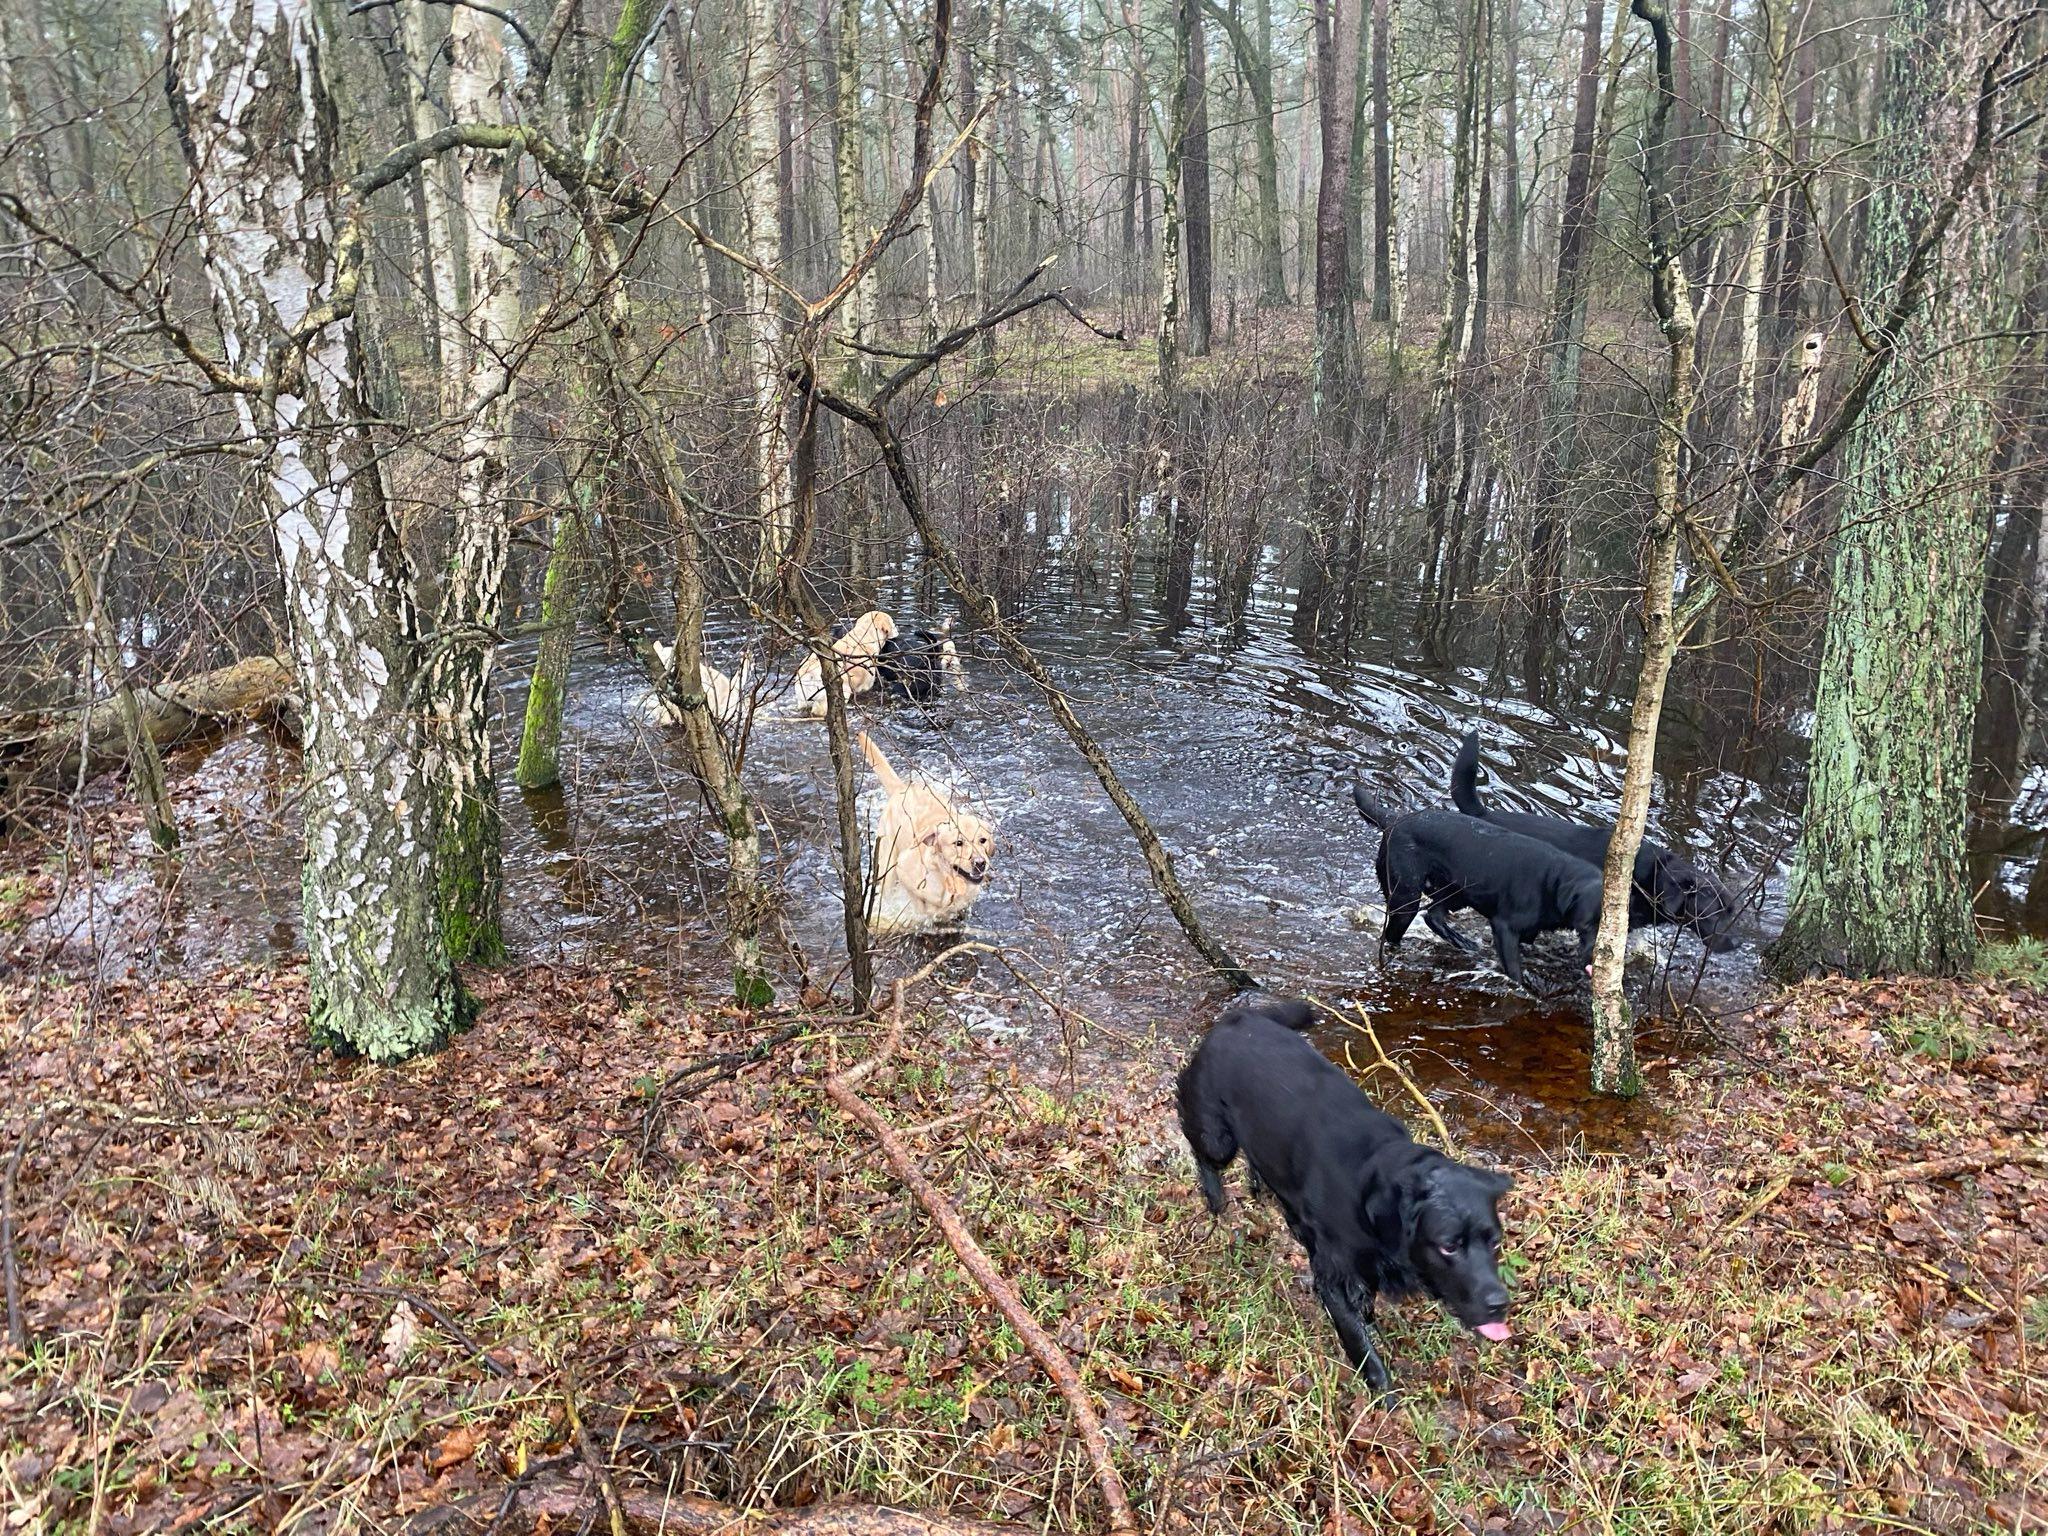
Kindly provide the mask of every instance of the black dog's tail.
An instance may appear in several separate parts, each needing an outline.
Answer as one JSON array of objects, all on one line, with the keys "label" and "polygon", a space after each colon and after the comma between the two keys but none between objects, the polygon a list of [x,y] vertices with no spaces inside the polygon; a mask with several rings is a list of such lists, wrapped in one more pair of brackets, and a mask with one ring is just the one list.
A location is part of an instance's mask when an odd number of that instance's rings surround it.
[{"label": "black dog's tail", "polygon": [[1457,809],[1465,815],[1482,818],[1487,815],[1487,809],[1478,792],[1479,742],[1477,729],[1466,732],[1453,762],[1450,781],[1450,795]]},{"label": "black dog's tail", "polygon": [[1396,815],[1385,807],[1360,784],[1355,783],[1352,788],[1352,797],[1361,817],[1384,832]]}]

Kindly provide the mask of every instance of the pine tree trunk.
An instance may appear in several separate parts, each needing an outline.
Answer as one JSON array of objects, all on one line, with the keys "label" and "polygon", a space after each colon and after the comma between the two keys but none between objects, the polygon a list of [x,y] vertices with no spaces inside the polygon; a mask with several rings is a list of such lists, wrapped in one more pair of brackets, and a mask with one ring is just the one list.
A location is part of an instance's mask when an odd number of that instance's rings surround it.
[{"label": "pine tree trunk", "polygon": [[1396,8],[1393,0],[1372,0],[1371,74],[1374,208],[1372,320],[1391,324],[1396,321],[1395,294],[1395,182],[1396,162],[1390,76]]},{"label": "pine tree trunk", "polygon": [[[1768,959],[1781,976],[1825,968],[1860,974],[1961,972],[1974,959],[1975,931],[1964,841],[1969,750],[1979,692],[1986,536],[1980,490],[1991,449],[1987,344],[1943,345],[1995,330],[1992,213],[1981,191],[1959,211],[1943,272],[1932,278],[1915,361],[1900,361],[1879,379],[1846,454],[1842,523],[1834,544],[1832,592],[1818,683],[1807,798],[1783,930]],[[1887,294],[1899,286],[1927,214],[1960,163],[1970,126],[1959,84],[1974,65],[1974,12],[1955,0],[1903,0],[1888,26],[1864,271],[1867,291]]]},{"label": "pine tree trunk", "polygon": [[[2004,825],[2027,776],[2026,757],[2032,737],[2042,653],[2044,605],[2048,605],[2048,537],[2044,537],[2044,505],[2048,503],[2048,347],[2041,338],[2048,327],[2048,160],[2048,136],[2038,146],[2031,199],[2032,248],[2012,328],[2023,340],[2008,371],[1995,417],[2005,428],[1994,473],[1995,509],[2003,512],[1989,561],[1984,608],[1984,692],[1974,728],[1972,814],[1981,824]],[[1981,867],[1973,871],[1973,886],[1997,872]]]},{"label": "pine tree trunk", "polygon": [[[302,885],[312,1021],[316,1039],[384,1061],[439,1047],[464,1019],[465,1002],[440,940],[431,753],[415,695],[421,654],[410,569],[380,484],[378,458],[359,399],[355,323],[344,310],[310,337],[292,390],[236,395],[245,431],[269,447],[264,465],[304,716],[302,805],[306,842]],[[286,335],[311,312],[340,298],[359,274],[354,232],[338,227],[332,200],[333,119],[319,71],[311,0],[247,7],[228,0],[171,0],[168,19],[172,86],[191,171],[191,197],[218,323],[239,371],[257,376],[282,365]]]},{"label": "pine tree trunk", "polygon": [[1329,402],[1337,389],[1355,377],[1357,370],[1356,328],[1352,317],[1347,211],[1351,173],[1351,145],[1360,32],[1356,10],[1361,0],[1314,0],[1315,45],[1320,89],[1319,105],[1322,164],[1316,200],[1314,388],[1318,403]]},{"label": "pine tree trunk", "polygon": [[1273,88],[1271,0],[1256,0],[1249,30],[1233,6],[1227,8],[1215,0],[1206,0],[1206,11],[1228,34],[1238,74],[1251,98],[1250,127],[1253,139],[1255,196],[1252,231],[1260,304],[1285,305],[1288,299],[1285,271],[1285,246],[1279,187],[1278,147]]},{"label": "pine tree trunk", "polygon": [[1520,55],[1522,28],[1517,6],[1510,0],[1505,11],[1505,34],[1499,87],[1501,131],[1500,143],[1504,189],[1500,210],[1500,228],[1491,263],[1495,276],[1489,286],[1511,315],[1518,304],[1523,237],[1524,205],[1521,189],[1521,151],[1519,135]]},{"label": "pine tree trunk", "polygon": [[1548,344],[1545,406],[1537,472],[1532,492],[1533,517],[1530,551],[1530,615],[1524,639],[1523,672],[1526,685],[1539,697],[1547,697],[1556,685],[1556,649],[1564,617],[1564,570],[1572,518],[1565,498],[1575,469],[1582,345],[1588,304],[1587,262],[1597,219],[1604,170],[1603,119],[1611,124],[1628,9],[1619,6],[1608,45],[1604,105],[1600,64],[1605,0],[1587,0],[1581,44],[1572,137],[1560,231]]}]

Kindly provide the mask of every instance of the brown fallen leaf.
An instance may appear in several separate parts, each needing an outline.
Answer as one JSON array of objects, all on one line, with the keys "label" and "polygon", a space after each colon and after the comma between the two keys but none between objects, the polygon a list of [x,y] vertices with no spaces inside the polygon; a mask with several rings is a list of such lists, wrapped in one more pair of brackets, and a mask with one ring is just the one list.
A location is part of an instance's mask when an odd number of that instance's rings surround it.
[{"label": "brown fallen leaf", "polygon": [[294,1351],[294,1357],[308,1380],[316,1383],[330,1376],[338,1377],[340,1366],[339,1352],[331,1341],[313,1340]]},{"label": "brown fallen leaf", "polygon": [[473,1457],[478,1447],[478,1437],[472,1426],[459,1425],[441,1440],[430,1463],[430,1470],[436,1474],[467,1461]]}]

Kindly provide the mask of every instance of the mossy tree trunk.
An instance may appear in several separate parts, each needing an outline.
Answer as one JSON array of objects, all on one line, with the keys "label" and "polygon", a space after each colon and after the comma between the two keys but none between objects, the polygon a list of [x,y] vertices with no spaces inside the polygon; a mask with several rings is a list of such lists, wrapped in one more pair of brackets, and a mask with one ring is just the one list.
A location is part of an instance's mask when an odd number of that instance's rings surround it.
[{"label": "mossy tree trunk", "polygon": [[[1960,972],[1974,960],[1975,938],[1965,839],[1971,737],[1981,684],[1981,622],[1987,528],[1982,497],[1992,447],[1990,343],[1957,344],[1994,330],[1993,217],[1983,188],[1964,204],[1907,356],[1879,378],[1847,451],[1842,517],[1832,560],[1832,593],[1817,688],[1809,785],[1784,929],[1768,960],[1785,977],[1824,968],[1858,974]],[[1891,20],[1882,78],[1880,129],[1865,250],[1866,285],[1881,294],[1904,283],[1920,231],[1964,155],[1970,132],[1967,92],[1956,89],[1974,65],[1975,14],[1956,0],[1902,0]]]},{"label": "mossy tree trunk", "polygon": [[600,472],[593,449],[573,474],[570,506],[558,512],[553,521],[553,542],[543,580],[540,608],[541,635],[529,689],[514,780],[522,790],[533,791],[554,787],[560,780],[560,746],[569,667],[578,618],[584,530],[597,501]]}]

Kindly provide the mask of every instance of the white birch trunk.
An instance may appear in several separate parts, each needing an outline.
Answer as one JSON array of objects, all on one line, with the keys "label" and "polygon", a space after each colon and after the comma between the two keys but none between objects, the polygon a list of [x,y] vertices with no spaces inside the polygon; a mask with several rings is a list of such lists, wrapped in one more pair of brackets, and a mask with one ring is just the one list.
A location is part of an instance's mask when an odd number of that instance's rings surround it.
[{"label": "white birch trunk", "polygon": [[775,0],[744,0],[744,20],[747,67],[742,89],[742,171],[740,186],[746,232],[748,320],[755,416],[754,462],[760,535],[758,569],[766,575],[778,564],[789,534],[788,464],[790,455],[786,391],[782,373],[784,338],[779,291],[766,275],[780,271],[782,238],[778,185],[779,144],[776,116],[776,81],[782,61]]},{"label": "white birch trunk", "polygon": [[1783,72],[1788,43],[1788,5],[1774,4],[1768,8],[1768,26],[1762,63],[1764,75],[1754,133],[1761,142],[1760,172],[1753,196],[1756,201],[1747,222],[1746,243],[1739,284],[1742,296],[1737,381],[1736,451],[1744,456],[1756,452],[1760,339],[1770,215],[1780,182],[1777,172],[1776,146],[1781,142],[1780,126],[1783,115]]},{"label": "white birch trunk", "polygon": [[[350,314],[353,233],[338,227],[332,201],[333,119],[319,74],[311,0],[168,0],[170,75],[191,172],[191,199],[229,369],[281,381],[283,388],[236,396],[245,431],[267,443],[267,485],[304,715],[302,800],[305,834],[303,896],[312,1022],[317,1040],[388,1061],[438,1047],[462,1019],[462,996],[440,943],[435,896],[431,754],[413,694],[420,650],[411,576],[385,501],[358,391],[356,334]],[[335,303],[340,314],[295,348],[290,336],[316,310]]]},{"label": "white birch trunk", "polygon": [[[458,471],[449,563],[443,584],[429,696],[441,735],[440,871],[444,936],[452,959],[490,961],[504,956],[500,924],[501,836],[487,697],[500,626],[508,545],[506,439],[513,384],[509,360],[520,313],[518,278],[506,239],[510,221],[507,157],[503,151],[466,149],[455,155],[469,303],[464,327]],[[500,23],[464,6],[451,12],[449,111],[454,123],[498,125],[507,84]]]},{"label": "white birch trunk", "polygon": [[[839,141],[835,180],[838,226],[837,254],[841,271],[851,270],[872,234],[865,216],[865,172],[860,51],[861,0],[840,0],[836,57]],[[844,302],[840,330],[853,341],[872,341],[876,299],[873,273],[864,276]],[[848,385],[858,391],[872,371],[863,353],[848,347],[845,353],[844,375]]]}]

